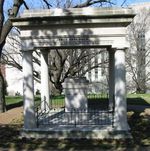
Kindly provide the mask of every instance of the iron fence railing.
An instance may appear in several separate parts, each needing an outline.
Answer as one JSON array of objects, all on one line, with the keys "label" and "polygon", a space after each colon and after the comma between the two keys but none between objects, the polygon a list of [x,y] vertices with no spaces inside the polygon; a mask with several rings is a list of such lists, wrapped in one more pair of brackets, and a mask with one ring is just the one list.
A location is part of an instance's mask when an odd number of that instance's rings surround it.
[{"label": "iron fence railing", "polygon": [[[98,94],[87,94],[88,104],[92,105],[93,103],[94,107],[97,100],[97,105],[99,105],[103,103],[105,104],[108,103],[108,94],[106,93],[100,93]],[[53,109],[60,108],[64,108],[65,104],[65,96],[61,95],[59,96],[54,96],[50,98],[50,108]]]},{"label": "iron fence railing", "polygon": [[65,110],[63,109],[61,110],[49,110],[49,112],[38,113],[37,116],[37,126],[57,126],[59,125],[64,126],[70,126],[75,127],[83,125],[95,125],[99,126],[112,125],[113,127],[114,116],[114,112],[109,110],[96,110],[98,109],[92,110],[87,110],[89,111],[81,110],[73,110],[69,112],[65,112]]},{"label": "iron fence railing", "polygon": [[[49,116],[50,107],[49,106],[46,101],[44,101],[40,102],[40,103],[36,105],[35,109],[36,113],[36,117],[37,127],[38,127],[40,120],[45,118]],[[42,108],[40,107],[43,106]]]},{"label": "iron fence railing", "polygon": [[57,96],[52,96],[50,99],[50,108],[53,109],[60,108],[64,108],[65,104],[65,96],[64,95],[61,95]]},{"label": "iron fence railing", "polygon": [[97,95],[92,94],[88,94],[87,99],[88,97],[88,108],[87,110],[77,109],[72,109],[71,111],[67,112],[65,110],[65,97],[63,96],[52,97],[50,101],[50,107],[45,101],[44,104],[45,108],[43,109],[41,109],[41,105],[43,102],[37,105],[36,109],[37,127],[44,126],[56,126],[60,125],[65,126],[70,126],[75,127],[83,125],[97,125],[101,126],[110,125],[114,126],[114,108],[111,110],[109,110],[108,105],[108,95],[96,94]]},{"label": "iron fence railing", "polygon": [[87,95],[87,99],[108,99],[109,98],[108,93],[94,93],[96,94],[92,93],[88,93]]}]

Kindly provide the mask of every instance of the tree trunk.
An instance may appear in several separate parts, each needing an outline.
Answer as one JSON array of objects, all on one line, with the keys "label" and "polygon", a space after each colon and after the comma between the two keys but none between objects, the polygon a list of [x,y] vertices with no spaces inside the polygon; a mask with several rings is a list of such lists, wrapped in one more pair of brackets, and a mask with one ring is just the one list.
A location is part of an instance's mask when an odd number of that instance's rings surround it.
[{"label": "tree trunk", "polygon": [[140,32],[138,36],[139,37],[138,39],[137,54],[137,83],[138,83],[136,87],[137,94],[138,93],[145,93],[146,91],[146,65],[145,67],[146,61],[146,56],[145,41],[145,32]]},{"label": "tree trunk", "polygon": [[59,95],[61,95],[63,88],[62,89],[62,84],[61,83],[57,84],[54,85],[54,83],[53,85],[51,81],[50,83],[50,94],[54,96]]},{"label": "tree trunk", "polygon": [[55,89],[55,91],[57,95],[61,95],[63,88],[62,87],[62,83],[59,83],[55,84],[56,91]]},{"label": "tree trunk", "polygon": [[5,96],[4,92],[5,90],[5,84],[3,76],[1,72],[0,73],[0,113],[7,111],[6,110]]},{"label": "tree trunk", "polygon": [[6,110],[5,93],[5,81],[1,71],[1,60],[2,50],[5,43],[5,39],[4,41],[0,43],[0,113],[7,111]]},{"label": "tree trunk", "polygon": [[138,94],[142,94],[146,93],[146,90],[145,83],[142,85],[136,85],[136,93]]}]

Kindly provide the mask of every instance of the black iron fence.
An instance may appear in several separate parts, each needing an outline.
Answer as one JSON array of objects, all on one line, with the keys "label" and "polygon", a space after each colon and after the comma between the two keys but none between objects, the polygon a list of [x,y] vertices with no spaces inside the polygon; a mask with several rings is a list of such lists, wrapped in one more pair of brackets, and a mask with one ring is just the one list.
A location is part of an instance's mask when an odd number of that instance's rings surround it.
[{"label": "black iron fence", "polygon": [[58,96],[51,96],[50,101],[50,107],[51,109],[64,108],[65,106],[65,96],[64,95],[60,95]]},{"label": "black iron fence", "polygon": [[37,127],[44,126],[50,127],[59,126],[71,126],[73,127],[82,126],[80,125],[85,126],[89,125],[102,126],[109,125],[113,126],[114,116],[114,111],[108,110],[88,109],[90,110],[77,110],[73,109],[69,112],[65,112],[65,109],[52,109],[50,110],[37,110]]},{"label": "black iron fence", "polygon": [[[97,94],[91,93],[93,94],[87,94],[88,106],[91,106],[89,107],[94,106],[94,107],[97,106],[101,107],[100,106],[104,109],[106,109],[106,105],[108,105],[108,94],[106,93],[101,93]],[[64,108],[65,106],[65,96],[63,95],[59,95],[61,96],[52,96],[50,99],[50,107],[51,109]]]},{"label": "black iron fence", "polygon": [[108,105],[108,95],[106,94],[88,94],[87,99],[88,97],[88,109],[86,110],[72,109],[71,111],[67,112],[65,110],[65,96],[61,95],[63,96],[52,97],[50,101],[50,107],[45,101],[45,109],[41,109],[41,104],[40,104],[36,107],[37,127],[44,126],[50,127],[59,126],[69,126],[74,127],[88,125],[100,126],[111,125],[113,128],[114,120],[114,108],[111,110],[109,110]]}]

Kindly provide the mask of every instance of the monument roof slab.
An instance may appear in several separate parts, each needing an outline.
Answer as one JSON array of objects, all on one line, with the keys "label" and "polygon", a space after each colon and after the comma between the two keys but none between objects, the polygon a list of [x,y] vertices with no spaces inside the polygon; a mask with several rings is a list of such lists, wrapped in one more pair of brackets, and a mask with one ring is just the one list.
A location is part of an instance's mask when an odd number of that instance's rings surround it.
[{"label": "monument roof slab", "polygon": [[131,23],[132,20],[135,15],[132,10],[133,9],[121,8],[93,8],[87,7],[89,8],[80,8],[60,9],[51,9],[31,10],[25,10],[23,14],[19,17],[16,18],[12,18],[13,26],[18,26],[16,27],[24,28],[27,26],[29,27],[27,28],[34,26],[47,26],[51,25],[53,26],[68,25],[72,24],[71,25],[97,24],[111,27],[114,22],[115,24],[115,26],[121,26],[119,27],[126,26]]}]

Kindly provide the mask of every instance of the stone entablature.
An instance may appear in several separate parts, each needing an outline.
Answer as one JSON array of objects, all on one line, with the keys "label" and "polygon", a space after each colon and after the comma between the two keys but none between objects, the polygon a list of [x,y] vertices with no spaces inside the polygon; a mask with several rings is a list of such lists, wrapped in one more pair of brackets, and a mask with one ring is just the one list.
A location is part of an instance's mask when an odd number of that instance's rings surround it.
[{"label": "stone entablature", "polygon": [[92,29],[94,25],[95,26],[101,26],[105,27],[106,25],[110,27],[112,24],[116,24],[113,26],[116,27],[116,25],[123,26],[125,27],[126,26],[132,21],[132,19],[134,16],[132,9],[122,8],[94,8],[88,7],[86,8],[80,8],[60,9],[53,9],[33,10],[25,10],[23,14],[15,20],[14,26],[19,26],[24,28],[28,26],[34,26],[34,27],[42,25],[47,26],[51,25],[53,26],[58,25],[56,26],[64,25],[68,25],[72,24],[72,26],[76,25],[80,25],[89,26],[92,22]]},{"label": "stone entablature", "polygon": [[19,27],[21,30],[21,37],[23,41],[22,46],[23,50],[32,50],[36,48],[46,47],[52,48],[57,47],[77,47],[75,46],[81,47],[85,46],[86,47],[101,46],[103,47],[110,46],[113,48],[117,47],[122,48],[128,47],[128,45],[125,38],[126,34],[126,26],[131,22],[134,15],[131,9],[109,8],[71,8],[66,10],[62,9],[40,10],[25,10],[22,16],[16,19],[12,19],[13,25]]},{"label": "stone entablature", "polygon": [[22,46],[25,51],[28,50],[32,50],[36,48],[41,48],[42,45],[42,48],[48,48],[46,47],[53,48],[72,48],[79,47],[77,48],[84,47],[104,47],[121,48],[126,48],[128,47],[128,43],[127,43],[125,35],[123,36],[124,35],[119,36],[121,35],[115,36],[117,35],[110,37],[112,36],[103,36],[91,35],[91,36],[86,35],[82,36],[76,35],[68,35],[70,36],[65,35],[60,37],[61,36],[51,36],[48,38],[47,39],[47,34],[43,37],[22,37],[23,42],[22,45]]},{"label": "stone entablature", "polygon": [[132,9],[120,8],[115,7],[111,8],[98,8],[86,7],[84,8],[73,8],[63,9],[59,8],[51,9],[42,9],[44,10],[39,9],[35,10],[36,9],[30,10],[25,10],[23,14],[22,13],[21,18],[26,18],[41,17],[46,17],[44,16],[50,17],[48,16],[57,17],[69,17],[67,16],[78,17],[76,16],[80,17],[85,16],[91,17],[96,16],[106,17],[105,18],[108,16],[128,16],[133,16],[133,12]]}]

